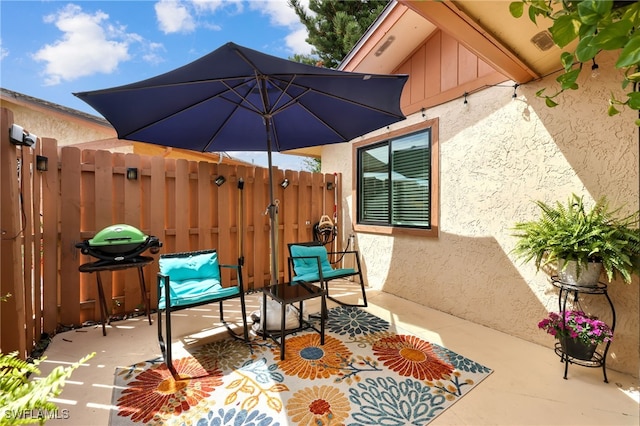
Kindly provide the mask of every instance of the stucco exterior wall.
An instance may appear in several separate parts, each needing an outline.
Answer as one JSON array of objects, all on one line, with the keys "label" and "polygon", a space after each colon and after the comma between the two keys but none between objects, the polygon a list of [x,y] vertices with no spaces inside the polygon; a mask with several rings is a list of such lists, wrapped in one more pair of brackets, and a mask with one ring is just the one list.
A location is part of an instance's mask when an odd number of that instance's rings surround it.
[{"label": "stucco exterior wall", "polygon": [[[610,92],[621,93],[618,73],[604,71],[613,64],[613,59],[598,56],[601,74],[596,80],[589,75],[582,76],[580,90],[566,93],[559,98],[560,106],[550,109],[534,94],[545,86],[550,94],[555,87],[555,76],[520,86],[517,99],[512,99],[513,83],[509,82],[470,94],[466,108],[460,98],[426,111],[426,118],[439,117],[440,171],[440,233],[438,239],[357,233],[356,240],[369,286],[551,348],[555,342],[536,326],[548,311],[558,311],[558,294],[545,273],[514,259],[510,253],[515,243],[510,230],[515,222],[536,219],[538,210],[532,200],[564,201],[574,192],[591,201],[605,194],[612,205],[631,211],[639,208],[638,129],[634,124],[636,113],[628,110],[615,117],[607,117],[606,110]],[[617,317],[615,336],[608,355],[606,367],[639,376],[639,280],[635,276],[631,286],[617,281],[609,285],[609,294],[615,306]],[[352,233],[354,159],[351,143],[323,147],[322,172],[342,172],[344,205],[349,207],[341,221],[345,237]],[[608,306],[603,296],[591,296],[582,306],[608,320]],[[419,113],[390,127],[392,131],[425,119]]]},{"label": "stucco exterior wall", "polygon": [[24,105],[21,103],[12,102],[8,99],[2,99],[2,106],[12,110],[14,117],[14,122],[30,132],[41,138],[44,137],[53,138],[57,140],[59,146],[69,145],[84,142],[112,138],[116,137],[116,132],[109,124],[103,125],[96,123],[92,123],[87,120],[76,118],[69,114],[65,114],[49,109],[35,107],[34,105]]}]

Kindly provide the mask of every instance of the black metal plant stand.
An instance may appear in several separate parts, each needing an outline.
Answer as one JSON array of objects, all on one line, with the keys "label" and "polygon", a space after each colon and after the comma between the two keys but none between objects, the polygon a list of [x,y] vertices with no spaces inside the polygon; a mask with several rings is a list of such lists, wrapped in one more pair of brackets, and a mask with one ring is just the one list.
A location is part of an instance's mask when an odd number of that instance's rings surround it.
[{"label": "black metal plant stand", "polygon": [[[615,308],[608,294],[606,284],[599,282],[595,286],[591,287],[574,285],[563,282],[556,276],[552,276],[551,279],[552,284],[559,289],[559,306],[560,314],[564,321],[567,302],[568,298],[573,294],[573,302],[579,305],[579,294],[598,295],[604,295],[609,303],[612,314],[612,322],[610,326],[611,330],[614,331],[616,322]],[[608,383],[606,371],[606,363],[607,355],[611,342],[609,341],[604,346],[604,350],[596,350],[591,358],[587,360],[576,358],[569,355],[565,352],[560,342],[556,343],[555,348],[555,352],[565,364],[564,375],[563,379],[567,379],[568,367],[569,364],[574,364],[586,367],[595,368],[602,367],[604,378],[604,382]]]}]

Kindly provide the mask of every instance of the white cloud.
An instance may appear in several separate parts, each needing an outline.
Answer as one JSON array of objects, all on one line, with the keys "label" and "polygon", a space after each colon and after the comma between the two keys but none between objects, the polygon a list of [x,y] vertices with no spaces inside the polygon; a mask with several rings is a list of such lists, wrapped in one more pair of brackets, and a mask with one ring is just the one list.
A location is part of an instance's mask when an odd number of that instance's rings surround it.
[{"label": "white cloud", "polygon": [[224,9],[227,5],[231,5],[235,7],[237,12],[240,13],[243,11],[244,4],[243,6],[242,0],[190,0],[196,10],[200,13],[208,12],[210,13],[214,13],[220,9]]},{"label": "white cloud", "polygon": [[286,45],[293,53],[302,54],[310,54],[313,47],[306,42],[307,31],[292,7],[289,6],[287,0],[272,0],[270,1],[249,1],[250,8],[256,10],[269,17],[270,23],[275,26],[284,27],[288,28],[290,32],[285,38]]},{"label": "white cloud", "polygon": [[76,5],[70,4],[56,13],[45,17],[45,23],[54,23],[59,30],[63,32],[63,37],[52,44],[45,45],[32,56],[37,61],[45,62],[45,83],[49,85],[58,84],[62,81],[69,81],[98,72],[103,73],[112,73],[121,62],[131,59],[128,51],[129,42],[124,40],[128,35],[124,31],[123,27],[113,25],[108,23],[109,16],[102,11],[98,11],[93,14],[84,13],[80,7]]},{"label": "white cloud", "polygon": [[160,51],[165,52],[166,50],[162,44],[158,43],[151,42],[149,43],[145,43],[145,52],[141,55],[144,61],[152,64],[156,64],[164,62],[164,58],[157,53]]},{"label": "white cloud", "polygon": [[155,4],[156,15],[160,28],[165,34],[174,33],[187,33],[192,32],[196,29],[196,24],[188,9],[182,4],[176,1],[170,0],[163,0]]},{"label": "white cloud", "polygon": [[285,42],[288,47],[295,53],[302,54],[310,54],[314,46],[309,45],[305,40],[308,34],[306,28],[302,27],[292,32],[285,37]]},{"label": "white cloud", "polygon": [[9,50],[2,46],[2,39],[0,39],[0,61],[9,55]]}]

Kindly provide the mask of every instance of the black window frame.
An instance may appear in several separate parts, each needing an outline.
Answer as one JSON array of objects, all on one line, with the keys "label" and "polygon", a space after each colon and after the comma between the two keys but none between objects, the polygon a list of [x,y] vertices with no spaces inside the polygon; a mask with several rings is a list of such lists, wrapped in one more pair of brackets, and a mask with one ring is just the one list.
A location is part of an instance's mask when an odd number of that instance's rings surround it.
[{"label": "black window frame", "polygon": [[[356,223],[361,226],[430,231],[434,229],[433,205],[434,197],[433,173],[434,135],[432,126],[426,126],[417,130],[407,130],[373,142],[361,145],[355,149],[356,161],[356,192],[357,196],[356,209]],[[375,185],[381,182],[386,185],[384,197],[371,201],[374,205],[386,202],[386,208],[383,204],[368,217],[364,213],[364,207],[367,200],[363,195],[365,188],[365,173],[372,175],[367,179]],[[409,205],[403,202],[406,198],[399,196],[394,201],[394,188],[402,188],[408,185],[421,187],[426,179],[427,194],[420,200],[420,192],[410,191],[406,193],[424,203],[420,203],[422,210],[415,214],[415,207],[404,210],[408,213],[394,213]],[[422,135],[426,137],[425,149],[425,153],[421,153],[417,151],[409,152],[415,145],[408,149],[398,150],[395,147]],[[398,154],[404,151],[404,155],[411,155],[415,158],[416,152],[421,156],[424,167],[415,167],[415,164],[397,163]],[[364,156],[374,151],[378,151],[376,155]],[[414,215],[413,224],[409,218]],[[397,176],[402,176],[403,183]],[[419,224],[421,218],[424,224]]]}]

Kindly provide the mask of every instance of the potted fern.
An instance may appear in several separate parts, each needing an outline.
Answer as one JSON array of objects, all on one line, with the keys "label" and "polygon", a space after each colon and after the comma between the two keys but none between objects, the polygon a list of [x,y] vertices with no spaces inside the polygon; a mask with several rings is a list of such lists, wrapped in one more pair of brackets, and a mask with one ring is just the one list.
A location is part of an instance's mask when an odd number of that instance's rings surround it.
[{"label": "potted fern", "polygon": [[638,272],[640,261],[640,233],[638,227],[638,211],[626,216],[619,216],[620,209],[611,209],[605,196],[599,199],[591,209],[587,209],[582,198],[573,193],[566,204],[558,202],[547,204],[541,201],[536,201],[541,213],[537,220],[517,223],[513,229],[518,240],[512,252],[525,262],[534,260],[537,269],[550,265],[556,265],[558,276],[561,281],[572,285],[589,286],[597,285],[602,268],[609,282],[619,276],[629,285],[633,274]]}]

